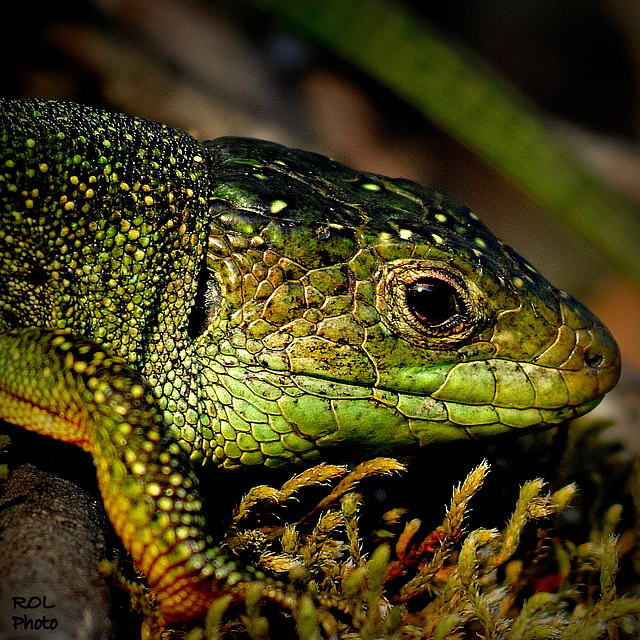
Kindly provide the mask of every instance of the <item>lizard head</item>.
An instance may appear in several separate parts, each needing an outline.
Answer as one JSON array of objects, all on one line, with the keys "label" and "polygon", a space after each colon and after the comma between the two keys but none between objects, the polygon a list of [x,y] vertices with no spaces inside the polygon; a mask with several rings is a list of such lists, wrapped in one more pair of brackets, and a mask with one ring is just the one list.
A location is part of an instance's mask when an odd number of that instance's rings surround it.
[{"label": "lizard head", "polygon": [[[410,181],[357,172],[319,155],[236,138],[224,138],[205,143],[215,163],[205,302],[208,318],[195,340],[200,360],[216,375],[218,430],[216,456],[226,465],[315,457],[324,447],[359,447],[364,451],[405,452],[430,443],[551,426],[590,411],[617,382],[620,366],[619,350],[609,332],[581,303],[553,286],[512,249],[496,239],[470,210]],[[246,434],[245,447],[236,436]]]}]

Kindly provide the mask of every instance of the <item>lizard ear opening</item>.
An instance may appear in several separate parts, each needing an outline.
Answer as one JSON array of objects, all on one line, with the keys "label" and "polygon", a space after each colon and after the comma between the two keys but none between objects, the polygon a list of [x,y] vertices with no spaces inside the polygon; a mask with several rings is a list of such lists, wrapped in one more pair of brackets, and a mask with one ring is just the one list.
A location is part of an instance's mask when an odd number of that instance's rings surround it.
[{"label": "lizard ear opening", "polygon": [[197,339],[207,328],[212,321],[216,318],[220,307],[221,299],[221,293],[213,272],[208,269],[206,260],[203,260],[197,279],[197,287],[188,322],[187,331],[188,336],[193,340]]}]

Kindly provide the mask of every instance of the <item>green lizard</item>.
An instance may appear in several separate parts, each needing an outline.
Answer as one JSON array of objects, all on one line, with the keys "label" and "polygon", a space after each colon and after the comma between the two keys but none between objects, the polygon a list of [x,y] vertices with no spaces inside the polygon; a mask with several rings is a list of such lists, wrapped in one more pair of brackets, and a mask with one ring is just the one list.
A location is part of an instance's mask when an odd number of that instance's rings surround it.
[{"label": "green lizard", "polygon": [[1,101],[0,202],[0,416],[10,423],[77,444],[93,456],[104,504],[115,529],[155,593],[167,622],[201,616],[216,594],[231,589],[244,575],[207,539],[194,468],[208,459],[227,468],[317,461],[325,450],[346,457],[412,452],[435,443],[550,426],[590,411],[618,380],[620,361],[616,343],[586,307],[553,286],[511,249],[496,239],[470,210],[412,182],[354,171],[319,155],[255,140],[228,137],[202,143],[168,126],[77,105],[37,100]]}]

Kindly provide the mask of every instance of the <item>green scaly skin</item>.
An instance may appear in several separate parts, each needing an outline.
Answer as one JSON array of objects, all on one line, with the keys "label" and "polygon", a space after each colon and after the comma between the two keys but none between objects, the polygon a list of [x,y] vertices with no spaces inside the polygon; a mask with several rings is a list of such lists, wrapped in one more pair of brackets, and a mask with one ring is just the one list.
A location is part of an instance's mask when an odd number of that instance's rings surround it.
[{"label": "green scaly skin", "polygon": [[609,333],[582,304],[553,286],[511,249],[497,240],[472,212],[412,182],[354,171],[321,156],[257,140],[224,138],[202,143],[167,126],[71,104],[9,100],[1,102],[0,202],[0,416],[11,423],[78,444],[92,454],[106,508],[116,530],[158,598],[167,622],[201,616],[216,594],[230,589],[248,574],[225,559],[206,537],[193,467],[209,459],[227,468],[317,461],[326,450],[346,458],[411,452],[429,444],[550,426],[590,411],[618,380],[619,350]]}]

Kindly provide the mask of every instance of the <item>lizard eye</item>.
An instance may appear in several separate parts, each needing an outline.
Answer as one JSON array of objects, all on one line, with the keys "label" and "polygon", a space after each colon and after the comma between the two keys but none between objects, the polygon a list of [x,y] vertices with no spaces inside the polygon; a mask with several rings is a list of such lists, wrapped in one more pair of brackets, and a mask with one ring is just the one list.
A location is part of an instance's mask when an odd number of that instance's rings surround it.
[{"label": "lizard eye", "polygon": [[420,261],[399,260],[390,266],[379,281],[377,302],[383,321],[394,331],[410,342],[434,349],[443,349],[469,342],[485,325],[487,318],[482,295],[477,288],[453,267],[435,265]]},{"label": "lizard eye", "polygon": [[405,286],[405,300],[408,310],[419,323],[430,329],[438,329],[443,332],[452,333],[465,321],[466,311],[464,300],[455,286],[449,282],[436,277],[426,277],[415,280]]}]

